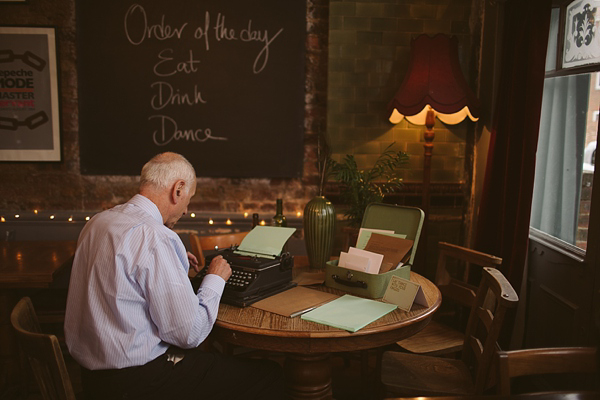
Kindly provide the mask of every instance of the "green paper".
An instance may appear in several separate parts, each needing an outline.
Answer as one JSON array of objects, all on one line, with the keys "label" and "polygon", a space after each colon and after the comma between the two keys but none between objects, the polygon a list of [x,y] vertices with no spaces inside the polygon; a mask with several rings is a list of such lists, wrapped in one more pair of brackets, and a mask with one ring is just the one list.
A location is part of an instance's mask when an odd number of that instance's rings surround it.
[{"label": "green paper", "polygon": [[390,304],[368,299],[366,299],[346,294],[343,296],[302,315],[302,319],[318,323],[353,332],[355,332],[372,322],[391,312],[398,307],[394,304]]},{"label": "green paper", "polygon": [[270,256],[277,256],[281,254],[283,247],[291,235],[295,232],[296,228],[283,227],[263,226],[258,225],[254,228],[246,235],[237,249],[236,253],[243,255],[256,255],[261,257]]}]

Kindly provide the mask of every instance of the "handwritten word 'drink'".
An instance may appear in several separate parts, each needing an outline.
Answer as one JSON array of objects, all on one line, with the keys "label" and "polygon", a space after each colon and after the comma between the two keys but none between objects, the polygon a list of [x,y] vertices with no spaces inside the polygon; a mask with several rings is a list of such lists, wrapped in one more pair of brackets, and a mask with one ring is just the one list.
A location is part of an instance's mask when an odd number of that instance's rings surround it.
[{"label": "handwritten word 'drink'", "polygon": [[178,141],[182,140],[202,143],[211,140],[228,140],[228,138],[223,137],[213,136],[210,128],[200,129],[194,128],[182,130],[178,128],[176,121],[167,116],[161,115],[154,115],[149,117],[149,119],[159,119],[161,124],[160,129],[153,132],[153,141],[158,146],[164,146],[174,140]]},{"label": "handwritten word 'drink'", "polygon": [[191,106],[199,104],[206,104],[206,100],[203,99],[201,93],[198,89],[197,85],[194,85],[194,93],[181,93],[179,89],[174,89],[170,83],[166,82],[155,82],[150,85],[154,90],[156,94],[152,96],[150,103],[152,108],[156,110],[159,110],[169,105],[187,105]]}]

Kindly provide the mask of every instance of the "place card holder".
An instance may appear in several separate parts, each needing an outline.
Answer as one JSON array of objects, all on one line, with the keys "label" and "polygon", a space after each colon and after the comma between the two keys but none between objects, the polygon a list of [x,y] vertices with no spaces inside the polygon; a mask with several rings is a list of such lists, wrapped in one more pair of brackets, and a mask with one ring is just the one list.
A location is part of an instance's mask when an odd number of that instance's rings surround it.
[{"label": "place card holder", "polygon": [[409,311],[414,303],[428,307],[427,301],[424,294],[423,290],[419,284],[406,279],[401,278],[398,276],[392,276],[389,282],[383,298],[384,301],[392,304],[396,304],[399,308],[405,311]]}]

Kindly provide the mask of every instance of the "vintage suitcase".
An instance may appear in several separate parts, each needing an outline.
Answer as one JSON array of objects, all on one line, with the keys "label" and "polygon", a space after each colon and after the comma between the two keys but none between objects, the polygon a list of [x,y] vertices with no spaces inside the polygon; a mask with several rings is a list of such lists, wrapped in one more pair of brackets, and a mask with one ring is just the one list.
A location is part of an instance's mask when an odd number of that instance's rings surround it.
[{"label": "vintage suitcase", "polygon": [[410,280],[410,267],[414,261],[424,219],[424,212],[419,208],[377,203],[373,203],[367,206],[361,226],[363,228],[392,230],[398,234],[405,234],[406,238],[414,241],[411,251],[409,261],[401,267],[382,274],[369,274],[364,272],[347,269],[337,265],[337,260],[327,262],[325,284],[329,287],[340,289],[359,296],[371,298],[382,298],[390,280],[393,275]]}]

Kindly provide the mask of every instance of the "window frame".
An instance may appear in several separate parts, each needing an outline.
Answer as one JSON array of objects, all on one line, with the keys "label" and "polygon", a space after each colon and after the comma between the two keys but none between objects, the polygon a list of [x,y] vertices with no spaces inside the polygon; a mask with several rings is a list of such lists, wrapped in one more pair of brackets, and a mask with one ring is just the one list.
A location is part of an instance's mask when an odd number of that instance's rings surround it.
[{"label": "window frame", "polygon": [[[567,6],[574,0],[553,0],[552,8],[559,8],[559,24],[557,36],[557,50],[554,70],[546,71],[544,79],[587,73],[597,73],[598,80],[600,77],[600,63],[564,68],[562,64],[565,38],[566,12]],[[583,249],[554,236],[535,228],[530,225],[529,230],[529,238],[537,241],[572,259],[577,262],[584,262],[590,254],[590,248]],[[590,219],[587,227],[591,227],[592,221],[592,210],[599,207],[600,198],[595,200],[593,189],[590,215]],[[590,234],[593,230],[589,229],[588,232],[587,242],[589,243],[591,238]],[[598,178],[594,172],[593,184]],[[600,130],[600,122],[597,129]]]}]

